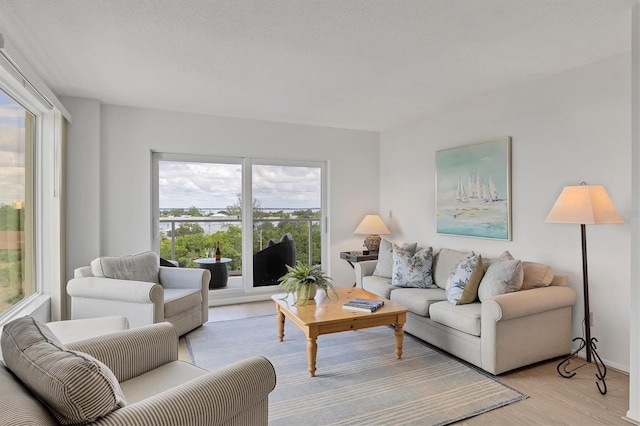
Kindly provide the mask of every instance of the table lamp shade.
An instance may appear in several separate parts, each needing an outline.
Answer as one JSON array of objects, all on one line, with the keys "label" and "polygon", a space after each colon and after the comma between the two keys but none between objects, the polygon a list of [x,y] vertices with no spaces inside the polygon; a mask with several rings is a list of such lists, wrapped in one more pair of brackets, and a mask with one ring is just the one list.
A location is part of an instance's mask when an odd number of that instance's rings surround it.
[{"label": "table lamp shade", "polygon": [[390,234],[390,232],[382,220],[379,215],[366,215],[355,230],[354,229],[354,234],[358,234],[367,235],[371,234],[373,235]]},{"label": "table lamp shade", "polygon": [[382,220],[379,215],[366,215],[355,230],[353,234],[362,234],[367,236],[363,244],[369,251],[378,252],[381,240],[379,234],[390,234],[390,232]]},{"label": "table lamp shade", "polygon": [[578,186],[567,186],[563,189],[550,212],[545,220],[548,223],[596,224],[623,223],[623,219],[616,209],[606,190],[603,186],[595,185],[580,185]]}]

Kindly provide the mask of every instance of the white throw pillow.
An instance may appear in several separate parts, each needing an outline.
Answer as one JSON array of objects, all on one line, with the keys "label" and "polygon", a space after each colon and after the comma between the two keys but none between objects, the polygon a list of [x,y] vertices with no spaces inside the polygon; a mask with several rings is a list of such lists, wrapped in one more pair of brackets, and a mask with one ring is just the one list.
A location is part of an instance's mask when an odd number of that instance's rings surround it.
[{"label": "white throw pillow", "polygon": [[[393,250],[396,245],[386,239],[382,239],[380,244],[377,263],[373,275],[390,278],[393,272]],[[417,243],[406,243],[402,245],[402,249],[409,251],[412,255],[416,252]]]},{"label": "white throw pillow", "polygon": [[504,251],[501,255],[495,258],[489,258],[483,257],[483,265],[485,272],[486,274],[486,272],[491,265],[495,262],[497,262],[507,260],[515,260],[509,251]]},{"label": "white throw pillow", "polygon": [[404,250],[396,246],[393,252],[393,271],[391,284],[400,287],[429,288],[438,288],[433,282],[432,275],[433,249],[430,247],[423,249],[412,255],[408,250]]},{"label": "white throw pillow", "polygon": [[133,255],[119,256],[115,257],[103,256],[93,260],[91,263],[92,274],[97,277],[103,277],[117,279],[148,282],[159,283],[159,258],[157,253],[150,251]]},{"label": "white throw pillow", "polygon": [[478,297],[481,302],[496,295],[519,291],[522,286],[524,273],[523,275],[522,261],[518,260],[503,260],[494,262],[490,265],[480,283],[478,290]]},{"label": "white throw pillow", "polygon": [[481,281],[484,271],[482,263],[482,259],[480,255],[476,255],[472,252],[458,262],[451,272],[445,289],[447,298],[449,302],[455,305],[460,305],[474,302],[477,298],[478,287]]}]

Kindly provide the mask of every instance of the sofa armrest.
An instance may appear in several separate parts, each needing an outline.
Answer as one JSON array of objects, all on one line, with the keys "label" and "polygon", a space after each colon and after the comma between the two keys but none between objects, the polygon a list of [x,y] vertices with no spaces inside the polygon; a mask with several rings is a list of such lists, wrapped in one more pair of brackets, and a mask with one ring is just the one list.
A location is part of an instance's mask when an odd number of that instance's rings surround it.
[{"label": "sofa armrest", "polygon": [[164,322],[113,333],[67,344],[68,349],[86,353],[96,358],[105,364],[114,374],[119,382],[141,375],[160,366],[178,359],[178,337],[175,327],[170,323]]},{"label": "sofa armrest", "polygon": [[148,282],[124,280],[99,277],[84,277],[71,279],[67,285],[67,291],[70,296],[91,299],[109,300],[126,302],[131,303],[163,303],[163,288],[158,284]]},{"label": "sofa armrest", "polygon": [[356,278],[356,283],[357,287],[362,288],[362,281],[363,277],[372,275],[374,271],[377,264],[377,260],[370,260],[364,261],[354,263],[354,267]]},{"label": "sofa armrest", "polygon": [[209,315],[209,286],[211,275],[210,269],[202,269],[171,267],[159,267],[159,281],[164,288],[199,288],[202,294],[201,319],[203,323],[208,321]]},{"label": "sofa armrest", "polygon": [[482,302],[482,318],[491,318],[496,321],[505,320],[536,314],[574,305],[577,299],[577,294],[572,288],[561,286],[551,286],[498,295]]},{"label": "sofa armrest", "polygon": [[492,374],[499,374],[522,366],[567,354],[571,349],[572,321],[572,308],[577,298],[576,292],[571,287],[552,286],[499,295],[482,302],[481,315],[481,368]]},{"label": "sofa armrest", "polygon": [[175,425],[179,424],[200,425],[247,424],[266,425],[268,421],[268,395],[275,388],[276,376],[273,366],[266,358],[252,357],[192,380],[182,385],[117,410],[96,421],[97,425],[129,424],[144,425]]}]

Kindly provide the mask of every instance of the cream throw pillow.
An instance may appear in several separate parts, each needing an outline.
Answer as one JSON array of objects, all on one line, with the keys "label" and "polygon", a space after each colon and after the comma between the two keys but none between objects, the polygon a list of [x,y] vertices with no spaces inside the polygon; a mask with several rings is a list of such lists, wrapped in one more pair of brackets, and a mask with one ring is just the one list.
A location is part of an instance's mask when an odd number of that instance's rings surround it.
[{"label": "cream throw pillow", "polygon": [[22,317],[5,325],[2,332],[1,345],[5,364],[22,382],[30,391],[46,404],[59,423],[64,424],[84,424],[92,421],[126,405],[125,399],[118,382],[113,373],[101,362],[85,353],[67,350],[46,326],[31,317]]},{"label": "cream throw pillow", "polygon": [[550,285],[554,276],[554,271],[552,267],[540,263],[522,261],[524,277],[521,289],[524,290],[541,287],[545,287]]},{"label": "cream throw pillow", "polygon": [[446,248],[442,248],[436,256],[434,256],[433,268],[433,276],[435,284],[442,289],[446,289],[448,279],[453,269],[462,259],[466,258],[469,252],[463,252]]}]

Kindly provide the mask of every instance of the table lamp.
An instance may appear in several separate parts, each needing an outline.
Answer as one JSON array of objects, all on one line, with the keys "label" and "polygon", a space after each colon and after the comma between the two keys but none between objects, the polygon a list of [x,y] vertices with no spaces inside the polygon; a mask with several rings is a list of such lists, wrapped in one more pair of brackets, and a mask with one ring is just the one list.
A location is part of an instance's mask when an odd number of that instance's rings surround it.
[{"label": "table lamp", "polygon": [[390,232],[382,220],[379,215],[366,215],[354,231],[354,234],[358,234],[367,235],[367,236],[363,244],[370,252],[377,252],[379,249],[381,239],[380,234],[390,234]]},{"label": "table lamp", "polygon": [[601,394],[606,394],[607,390],[605,381],[606,367],[597,353],[596,348],[597,339],[591,337],[588,286],[586,231],[586,224],[600,224],[623,223],[623,219],[617,211],[604,187],[588,185],[584,182],[578,186],[568,186],[563,189],[544,222],[551,223],[568,223],[581,225],[582,253],[583,279],[584,313],[584,338],[578,337],[572,340],[580,342],[579,347],[558,364],[557,370],[560,375],[566,378],[574,377],[576,369],[583,367],[585,363],[569,370],[567,369],[572,359],[576,357],[579,351],[586,347],[586,361],[590,364],[594,360],[598,369],[596,385]]}]

